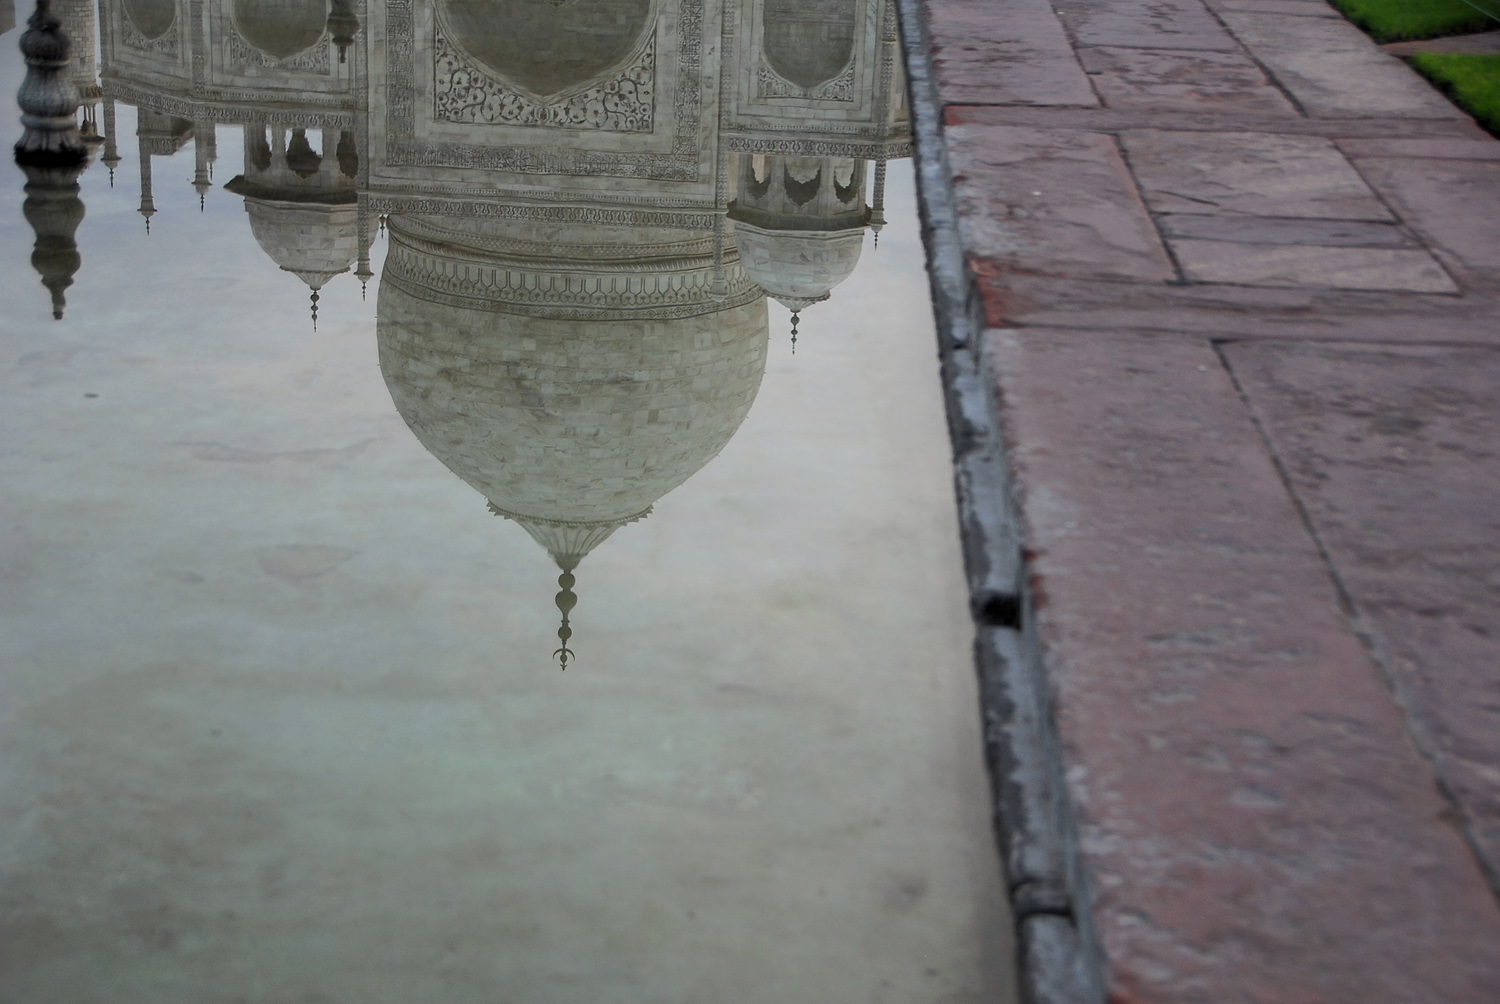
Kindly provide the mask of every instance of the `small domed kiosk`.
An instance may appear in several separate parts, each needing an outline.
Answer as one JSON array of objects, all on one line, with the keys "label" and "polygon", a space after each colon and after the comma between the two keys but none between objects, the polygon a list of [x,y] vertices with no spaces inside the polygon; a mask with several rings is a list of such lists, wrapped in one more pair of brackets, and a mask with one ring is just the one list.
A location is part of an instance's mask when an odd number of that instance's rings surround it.
[{"label": "small domed kiosk", "polygon": [[734,223],[736,248],[746,274],[793,313],[792,332],[794,348],[801,311],[830,297],[831,291],[853,273],[861,255],[869,212],[864,201],[865,161],[842,158],[786,157],[756,154],[742,156],[737,198],[729,205],[728,216]]},{"label": "small domed kiosk", "polygon": [[319,291],[335,276],[350,270],[368,249],[368,235],[362,244],[361,236],[367,229],[360,226],[356,187],[357,159],[353,158],[353,136],[324,131],[322,153],[313,150],[304,129],[270,129],[256,126],[245,129],[245,171],[224,186],[244,198],[252,233],[262,250],[283,270],[295,274],[309,288],[312,319],[316,326]]}]

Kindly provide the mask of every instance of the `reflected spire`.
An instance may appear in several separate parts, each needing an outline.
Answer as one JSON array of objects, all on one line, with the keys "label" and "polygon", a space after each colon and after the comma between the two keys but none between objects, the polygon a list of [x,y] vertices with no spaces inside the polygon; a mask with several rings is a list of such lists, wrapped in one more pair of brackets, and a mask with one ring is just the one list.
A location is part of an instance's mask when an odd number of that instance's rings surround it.
[{"label": "reflected spire", "polygon": [[556,595],[555,603],[562,615],[562,621],[557,633],[561,645],[552,655],[558,659],[561,670],[567,670],[569,659],[576,657],[567,645],[573,635],[570,625],[570,614],[577,602],[577,596],[572,590],[577,580],[570,569],[565,567],[557,581],[561,589]]},{"label": "reflected spire", "polygon": [[798,312],[794,311],[791,317],[791,350],[793,355],[795,355],[798,332],[798,325],[800,320],[800,316]]},{"label": "reflected spire", "polygon": [[315,333],[317,329],[318,305],[320,298],[317,289],[313,289],[310,295],[311,313],[312,328]]},{"label": "reflected spire", "polygon": [[62,319],[66,304],[64,294],[82,262],[74,235],[85,214],[77,180],[88,164],[88,147],[78,132],[76,116],[79,101],[76,87],[64,72],[69,63],[70,43],[46,0],[39,0],[19,44],[27,65],[27,74],[17,95],[25,131],[15,147],[15,159],[27,177],[23,214],[37,236],[31,262],[51,295],[53,319]]},{"label": "reflected spire", "polygon": [[146,232],[149,236],[151,218],[156,212],[152,189],[152,173],[151,156],[147,137],[138,129],[138,153],[140,164],[140,180],[141,200],[138,212],[145,218]]},{"label": "reflected spire", "polygon": [[357,235],[359,251],[355,274],[361,285],[361,301],[366,299],[368,280],[374,276],[370,266],[369,250],[370,246],[368,201],[359,199],[357,213]]},{"label": "reflected spire", "polygon": [[887,159],[882,156],[877,159],[875,169],[872,204],[870,214],[870,225],[874,235],[873,247],[878,249],[879,236],[881,231],[887,222],[884,213],[884,202],[887,172]]},{"label": "reflected spire", "polygon": [[81,163],[71,168],[22,165],[28,179],[23,214],[37,236],[30,262],[41,277],[43,286],[50,290],[53,318],[62,319],[66,305],[65,294],[82,262],[75,238],[76,230],[86,214],[77,180],[85,165]]},{"label": "reflected spire", "polygon": [[330,9],[326,24],[326,28],[338,51],[339,64],[346,64],[349,47],[353,44],[360,25],[354,10],[353,0],[331,0]]},{"label": "reflected spire", "polygon": [[103,121],[105,148],[101,159],[108,170],[110,187],[114,188],[114,179],[115,169],[122,159],[119,155],[117,147],[116,124],[116,110],[114,98],[106,96],[103,100]]},{"label": "reflected spire", "polygon": [[210,151],[213,145],[213,124],[200,121],[193,124],[193,135],[195,162],[195,170],[193,186],[199,197],[200,212],[204,211],[206,193],[212,186],[209,168]]}]

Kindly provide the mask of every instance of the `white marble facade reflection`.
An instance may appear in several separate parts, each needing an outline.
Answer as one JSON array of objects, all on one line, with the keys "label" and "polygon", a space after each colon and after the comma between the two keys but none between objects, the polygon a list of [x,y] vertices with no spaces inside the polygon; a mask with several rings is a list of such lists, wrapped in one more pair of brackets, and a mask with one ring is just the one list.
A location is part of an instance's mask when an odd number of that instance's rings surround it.
[{"label": "white marble facade reflection", "polygon": [[714,459],[746,417],[767,363],[767,295],[793,311],[793,345],[801,312],[825,303],[858,265],[867,232],[881,228],[885,162],[910,155],[892,0],[436,0],[99,0],[98,20],[81,0],[58,0],[68,30],[81,39],[98,32],[101,56],[94,95],[103,105],[103,161],[112,172],[123,160],[113,126],[118,102],[137,107],[141,207],[148,227],[155,212],[152,161],[193,145],[198,196],[212,188],[219,126],[243,131],[244,162],[223,187],[242,198],[252,234],[270,262],[306,285],[315,326],[320,289],[349,272],[363,284],[375,276],[369,252],[379,227],[389,234],[377,309],[381,368],[397,408],[426,449],[548,550],[564,574],[562,649],[566,656],[572,573],[587,553]]}]

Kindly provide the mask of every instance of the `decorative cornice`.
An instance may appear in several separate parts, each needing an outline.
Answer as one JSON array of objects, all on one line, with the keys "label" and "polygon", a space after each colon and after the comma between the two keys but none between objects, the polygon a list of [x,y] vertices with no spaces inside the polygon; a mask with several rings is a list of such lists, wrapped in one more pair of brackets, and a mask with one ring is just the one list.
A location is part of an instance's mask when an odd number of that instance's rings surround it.
[{"label": "decorative cornice", "polygon": [[717,213],[694,211],[673,212],[650,210],[498,203],[434,197],[417,197],[386,194],[369,196],[370,211],[380,214],[400,214],[498,219],[535,222],[579,223],[636,227],[655,227],[705,232],[713,228]]},{"label": "decorative cornice", "polygon": [[507,312],[558,319],[599,320],[674,319],[715,313],[752,302],[765,294],[737,265],[727,269],[727,290],[715,292],[711,260],[698,269],[661,273],[611,273],[582,269],[526,267],[451,257],[427,247],[415,246],[393,231],[382,277],[415,298],[464,309]]},{"label": "decorative cornice", "polygon": [[822,157],[847,157],[857,159],[873,159],[877,157],[899,159],[911,156],[912,145],[909,136],[880,140],[862,140],[838,141],[770,138],[742,133],[727,135],[720,139],[726,151],[757,153],[787,156]]}]

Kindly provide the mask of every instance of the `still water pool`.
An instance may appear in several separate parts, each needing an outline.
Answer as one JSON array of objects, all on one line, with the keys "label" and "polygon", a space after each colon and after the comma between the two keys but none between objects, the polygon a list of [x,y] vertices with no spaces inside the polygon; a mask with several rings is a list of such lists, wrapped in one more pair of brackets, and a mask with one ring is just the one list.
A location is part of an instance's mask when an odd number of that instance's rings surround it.
[{"label": "still water pool", "polygon": [[[969,650],[971,643],[894,25],[888,3],[676,0],[57,0],[91,157],[84,170],[28,178],[8,163],[0,202],[0,1003],[49,1004],[965,1004],[1009,999],[1009,948]],[[24,76],[16,26],[2,36],[0,85],[13,94]],[[3,117],[6,149],[22,134],[17,112]]]}]

